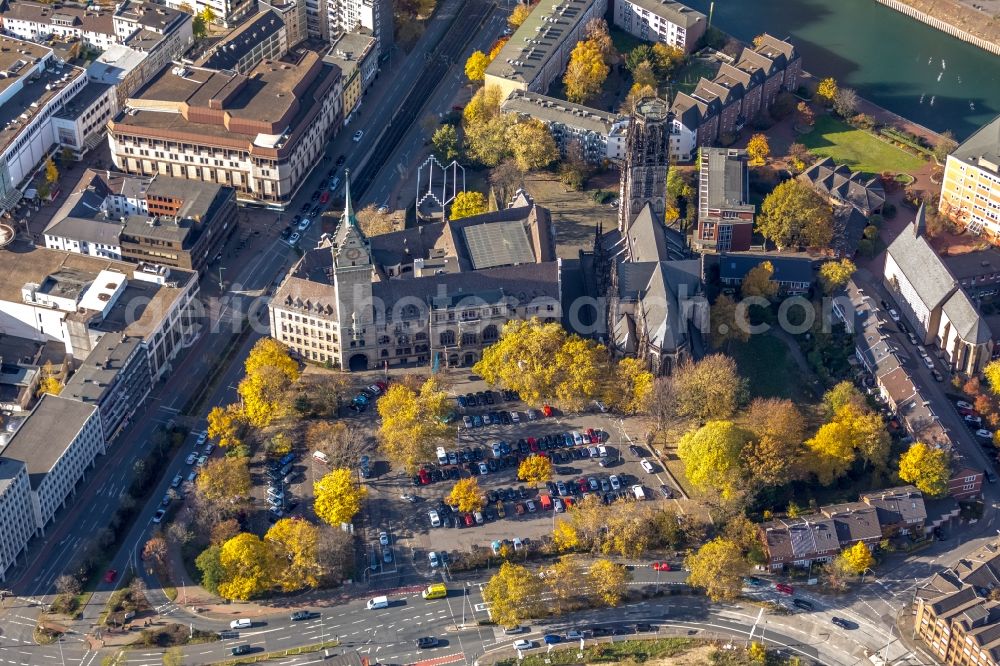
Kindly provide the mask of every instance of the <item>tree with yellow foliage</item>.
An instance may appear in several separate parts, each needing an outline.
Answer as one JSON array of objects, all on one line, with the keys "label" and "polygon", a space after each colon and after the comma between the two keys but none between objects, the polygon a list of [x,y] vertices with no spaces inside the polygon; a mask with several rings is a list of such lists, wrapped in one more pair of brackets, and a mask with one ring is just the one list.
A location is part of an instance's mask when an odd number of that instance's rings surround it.
[{"label": "tree with yellow foliage", "polygon": [[460,479],[455,483],[452,489],[446,498],[446,501],[449,505],[457,507],[458,511],[462,513],[469,513],[481,510],[485,504],[485,496],[478,483],[478,479],[474,477]]},{"label": "tree with yellow foliage", "polygon": [[607,350],[593,340],[574,335],[568,335],[556,355],[555,362],[557,370],[555,389],[555,399],[567,410],[579,410],[599,394],[603,383],[607,358]]},{"label": "tree with yellow foliage", "polygon": [[463,218],[482,214],[487,212],[487,202],[485,197],[481,192],[471,191],[466,191],[457,193],[451,205],[450,219],[455,220]]},{"label": "tree with yellow foliage", "polygon": [[744,297],[754,297],[773,298],[777,293],[779,289],[779,284],[773,279],[774,269],[773,264],[769,261],[764,261],[753,268],[749,270],[745,276],[741,285],[741,292]]},{"label": "tree with yellow foliage", "polygon": [[745,484],[745,477],[741,462],[741,452],[750,439],[749,433],[730,421],[709,421],[702,427],[688,432],[679,440],[677,453],[683,463],[686,477],[698,490],[718,492],[724,500],[734,499],[740,496]]},{"label": "tree with yellow foliage", "polygon": [[317,516],[329,525],[337,527],[343,523],[349,523],[356,514],[360,511],[363,499],[367,496],[367,488],[357,483],[353,469],[340,468],[332,471],[314,483],[314,510]]},{"label": "tree with yellow foliage", "polygon": [[451,411],[448,394],[442,390],[437,380],[431,377],[425,381],[417,391],[402,383],[393,383],[377,403],[377,409],[382,422],[378,433],[381,451],[392,463],[412,473],[418,468],[420,462],[429,458],[438,442],[449,436],[452,430],[445,422],[445,418]]},{"label": "tree with yellow foliage", "polygon": [[748,656],[752,663],[759,664],[765,664],[767,661],[768,651],[765,645],[755,640],[748,649]]},{"label": "tree with yellow foliage", "polygon": [[681,48],[660,42],[658,42],[652,46],[653,61],[654,69],[658,77],[662,79],[671,79],[678,68],[683,65],[686,58],[686,53]]},{"label": "tree with yellow foliage", "polygon": [[219,553],[219,562],[222,578],[218,585],[218,593],[226,599],[245,601],[271,588],[273,584],[273,575],[277,569],[271,548],[253,533],[242,533],[223,543]]},{"label": "tree with yellow foliage", "polygon": [[817,95],[825,100],[827,103],[832,104],[838,93],[838,86],[834,78],[829,77],[820,81],[817,88]]},{"label": "tree with yellow foliage", "polygon": [[837,557],[840,562],[840,566],[842,570],[852,575],[860,575],[875,564],[875,560],[868,546],[862,542],[858,542],[852,546],[843,549]]},{"label": "tree with yellow foliage", "polygon": [[249,354],[245,362],[246,375],[237,388],[243,402],[243,415],[248,424],[257,428],[265,427],[288,411],[289,405],[284,404],[284,395],[287,388],[298,379],[300,374],[298,364],[291,357],[286,346],[272,338],[267,337],[259,340]]},{"label": "tree with yellow foliage", "polygon": [[516,627],[523,620],[533,616],[539,611],[542,586],[541,581],[535,574],[524,567],[504,561],[497,573],[491,577],[482,592],[483,600],[490,604],[490,616],[495,623],[502,627]]},{"label": "tree with yellow foliage", "polygon": [[286,592],[296,591],[307,587],[314,588],[318,586],[322,568],[318,561],[318,528],[306,520],[283,519],[276,522],[265,534],[264,541],[271,546],[277,565],[274,577],[276,583]]},{"label": "tree with yellow foliage", "polygon": [[521,26],[530,14],[533,9],[528,5],[518,3],[508,18],[508,23],[514,30]]},{"label": "tree with yellow foliage", "polygon": [[770,153],[770,149],[767,137],[761,133],[757,133],[752,136],[749,141],[746,149],[749,159],[748,164],[751,166],[764,166]]},{"label": "tree with yellow foliage", "polygon": [[551,479],[553,470],[551,461],[549,457],[532,454],[523,459],[518,468],[518,479],[525,482],[532,483],[542,483]]},{"label": "tree with yellow foliage", "polygon": [[592,40],[579,41],[573,50],[563,79],[567,97],[572,102],[583,103],[598,95],[610,71],[599,44]]},{"label": "tree with yellow foliage", "polygon": [[478,89],[462,112],[464,126],[467,132],[475,126],[483,123],[496,116],[500,115],[500,105],[504,98],[502,91],[498,86],[490,85]]},{"label": "tree with yellow foliage", "polygon": [[592,564],[587,576],[591,586],[598,600],[605,605],[611,607],[617,607],[627,594],[627,587],[631,577],[625,567],[621,565],[606,559],[600,559]]},{"label": "tree with yellow foliage", "polygon": [[36,396],[39,397],[47,393],[53,395],[59,395],[63,387],[63,383],[60,379],[60,373],[54,369],[51,361],[47,361],[42,368],[40,373],[41,377],[38,387],[36,391]]},{"label": "tree with yellow foliage", "polygon": [[806,447],[812,454],[810,461],[810,470],[815,473],[821,485],[828,485],[843,475],[848,470],[855,460],[856,454],[853,444],[853,434],[849,426],[839,421],[833,421],[822,426],[814,436],[805,442]]},{"label": "tree with yellow foliage", "polygon": [[483,51],[475,50],[466,61],[464,70],[467,78],[472,82],[480,82],[484,80],[485,76],[485,71],[490,62],[490,58]]},{"label": "tree with yellow foliage", "polygon": [[507,136],[513,152],[515,162],[521,171],[526,172],[545,168],[557,160],[560,155],[558,147],[547,126],[539,120],[531,118],[514,124],[508,129]]},{"label": "tree with yellow foliage", "polygon": [[208,427],[207,432],[209,438],[217,439],[220,447],[240,447],[243,443],[240,436],[243,425],[242,420],[243,416],[241,408],[236,404],[232,404],[224,408],[217,406],[210,411],[207,418]]},{"label": "tree with yellow foliage", "polygon": [[580,546],[581,541],[576,527],[571,523],[562,519],[558,519],[555,523],[552,536],[554,545],[561,552],[565,552],[574,550]]},{"label": "tree with yellow foliage", "polygon": [[213,503],[233,503],[244,500],[248,497],[252,484],[247,458],[239,456],[226,456],[208,461],[195,479],[195,490],[201,498]]},{"label": "tree with yellow foliage", "polygon": [[742,578],[749,569],[749,565],[743,557],[739,545],[728,539],[718,537],[699,548],[697,552],[688,556],[684,562],[689,570],[688,582],[692,585],[704,589],[711,600],[716,602],[737,599],[742,589]]},{"label": "tree with yellow foliage", "polygon": [[618,411],[627,414],[636,414],[643,413],[648,409],[653,390],[654,377],[642,360],[629,357],[625,357],[618,362],[605,398],[606,402]]},{"label": "tree with yellow foliage", "polygon": [[740,408],[746,399],[747,383],[739,374],[735,361],[730,357],[723,354],[713,354],[703,358],[697,362],[684,362],[676,368],[672,377],[672,384],[675,391],[677,413],[682,416],[691,416],[703,420],[729,418]]},{"label": "tree with yellow foliage", "polygon": [[563,555],[545,571],[544,584],[550,594],[552,604],[556,615],[578,608],[583,599],[584,593],[580,583],[586,576],[586,572],[577,556],[573,555]]},{"label": "tree with yellow foliage", "polygon": [[300,373],[298,363],[290,355],[287,347],[283,344],[270,337],[263,337],[254,345],[245,362],[245,371],[248,376],[262,371],[268,368],[274,368],[287,378],[288,382],[295,382],[299,377]]},{"label": "tree with yellow foliage", "polygon": [[727,349],[732,341],[745,342],[749,339],[749,328],[743,320],[738,319],[737,310],[737,305],[731,297],[725,294],[720,294],[710,311],[710,337],[711,345],[718,349]]},{"label": "tree with yellow foliage", "polygon": [[950,456],[946,450],[931,447],[921,442],[914,442],[900,458],[899,463],[899,476],[902,481],[911,483],[926,495],[932,498],[939,498],[947,494],[948,484],[950,477]]},{"label": "tree with yellow foliage", "polygon": [[846,285],[856,270],[856,265],[850,259],[845,257],[838,261],[829,261],[825,263],[820,267],[819,274],[820,281],[824,291],[827,294],[831,294]]},{"label": "tree with yellow foliage", "polygon": [[505,37],[498,40],[488,54],[488,58],[491,63],[499,54],[502,49],[506,44],[509,40],[509,37]]}]

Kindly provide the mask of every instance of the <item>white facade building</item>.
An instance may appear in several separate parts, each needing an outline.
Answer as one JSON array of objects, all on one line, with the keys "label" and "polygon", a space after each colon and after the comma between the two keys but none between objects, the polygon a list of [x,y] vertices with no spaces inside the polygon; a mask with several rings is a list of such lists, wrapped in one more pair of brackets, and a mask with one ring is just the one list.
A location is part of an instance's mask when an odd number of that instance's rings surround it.
[{"label": "white facade building", "polygon": [[19,0],[8,4],[8,8],[1,15],[3,28],[7,34],[35,42],[43,42],[53,37],[64,39],[79,39],[89,47],[103,50],[117,42],[112,18],[113,10],[96,6],[85,9],[67,6],[60,6]]},{"label": "white facade building", "polygon": [[257,3],[252,0],[165,0],[164,4],[172,9],[185,11],[192,10],[196,14],[200,14],[208,8],[216,18],[213,22],[226,27],[232,27],[236,25],[246,16],[256,10]]},{"label": "white facade building", "polygon": [[0,581],[5,580],[6,573],[15,562],[36,531],[35,517],[32,505],[30,484],[26,465],[21,461],[0,457]]},{"label": "white facade building", "polygon": [[672,0],[614,0],[614,24],[642,40],[663,43],[680,49],[686,53],[692,52],[707,28],[707,17],[703,14]]},{"label": "white facade building", "polygon": [[65,508],[67,499],[74,495],[78,482],[83,478],[88,467],[93,467],[96,455],[106,453],[103,432],[97,407],[46,393],[41,399],[1,453],[2,458],[23,463],[30,481],[30,496],[35,528],[40,534],[59,509]]},{"label": "white facade building", "polygon": [[[315,9],[318,22],[322,21],[324,13],[328,24],[325,29],[325,38],[333,42],[341,33],[355,31],[360,26],[371,31],[376,40],[376,54],[386,56],[393,41],[393,15],[391,0],[318,0]],[[307,1],[307,13],[310,6]]]}]

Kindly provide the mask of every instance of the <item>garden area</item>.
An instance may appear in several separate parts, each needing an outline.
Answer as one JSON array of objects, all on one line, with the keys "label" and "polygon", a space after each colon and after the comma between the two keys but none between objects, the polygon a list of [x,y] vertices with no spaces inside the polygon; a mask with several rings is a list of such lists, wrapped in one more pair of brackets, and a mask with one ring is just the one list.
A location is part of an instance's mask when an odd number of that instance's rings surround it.
[{"label": "garden area", "polygon": [[798,141],[813,153],[821,157],[831,157],[837,164],[845,164],[853,170],[875,175],[885,172],[900,173],[908,173],[916,171],[925,165],[925,161],[875,137],[867,131],[852,126],[829,115],[819,115],[816,119],[812,131],[799,137]]},{"label": "garden area", "polygon": [[737,666],[755,664],[774,666],[806,663],[797,658],[787,660],[755,643],[748,648],[694,639],[673,637],[656,639],[598,643],[584,648],[582,660],[577,656],[579,647],[556,650],[546,653],[527,655],[522,661],[512,658],[495,661],[495,666],[537,666],[587,663],[669,664],[673,666],[690,666],[705,664],[721,666]]}]

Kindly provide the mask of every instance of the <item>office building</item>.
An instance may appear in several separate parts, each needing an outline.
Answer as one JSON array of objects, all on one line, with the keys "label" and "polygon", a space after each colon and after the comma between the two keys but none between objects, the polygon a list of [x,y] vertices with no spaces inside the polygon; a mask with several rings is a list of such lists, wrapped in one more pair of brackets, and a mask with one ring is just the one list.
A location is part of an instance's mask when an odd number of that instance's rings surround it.
[{"label": "office building", "polygon": [[259,0],[258,5],[260,10],[270,9],[280,16],[285,26],[288,47],[292,48],[309,38],[309,34],[307,25],[306,4],[301,0]]},{"label": "office building", "polygon": [[126,109],[108,124],[112,158],[117,168],[130,174],[162,175],[223,185],[235,189],[238,201],[283,209],[324,154],[328,142],[341,124],[342,83],[339,69],[310,50],[297,56],[261,62],[246,75],[181,65],[162,70],[148,85],[127,101]]},{"label": "office building", "polygon": [[213,23],[229,28],[236,26],[246,17],[257,10],[257,2],[253,0],[164,0],[164,4],[171,9],[192,12],[196,15],[201,14],[208,8],[214,17]]},{"label": "office building", "polygon": [[25,467],[30,485],[30,496],[35,528],[38,534],[44,534],[44,529],[75,492],[77,484],[84,478],[86,470],[93,466],[97,455],[106,453],[98,408],[63,397],[46,394],[40,400],[0,454],[0,459],[22,463]]},{"label": "office building", "polygon": [[749,250],[753,232],[755,206],[749,202],[749,170],[746,150],[707,148],[702,150],[698,186],[698,223],[694,234],[693,245],[696,250],[724,252]]},{"label": "office building", "polygon": [[578,150],[581,157],[587,162],[599,165],[608,160],[617,161],[623,158],[629,121],[627,117],[595,109],[538,93],[520,90],[515,90],[501,103],[500,112],[517,114],[521,118],[535,118],[546,125],[565,159],[569,151]]},{"label": "office building", "polygon": [[14,335],[43,343],[58,342],[65,345],[66,353],[78,359],[87,358],[104,335],[141,337],[153,378],[158,380],[169,372],[172,362],[197,333],[192,303],[198,296],[197,273],[147,264],[137,266],[112,260],[39,248],[18,247],[0,251],[0,328]]},{"label": "office building", "polygon": [[497,341],[504,324],[511,319],[538,317],[544,321],[560,321],[561,263],[556,259],[549,212],[521,194],[510,208],[486,214],[415,227],[370,238],[364,236],[353,214],[348,184],[344,213],[334,235],[304,254],[278,288],[269,304],[271,335],[305,360],[352,370],[420,364],[436,367],[469,367],[480,359],[483,348]]},{"label": "office building", "polygon": [[585,27],[591,19],[603,17],[607,8],[607,0],[540,0],[523,23],[514,33],[486,69],[485,86],[498,86],[504,99],[515,89],[546,94],[552,81],[562,78],[574,47],[585,35]]},{"label": "office building", "polygon": [[138,263],[152,263],[204,273],[237,227],[237,215],[234,189],[220,185],[165,177],[134,176],[106,171],[86,170],[65,203],[53,216],[44,234],[46,248]]},{"label": "office building", "polygon": [[214,44],[194,65],[215,70],[231,70],[245,76],[264,60],[278,60],[289,50],[288,39],[283,18],[275,11],[269,9],[258,13],[243,23],[237,28]]},{"label": "office building", "polygon": [[982,234],[995,244],[1000,236],[1000,115],[961,143],[947,158],[939,206],[940,211],[961,226],[976,234]]},{"label": "office building", "polygon": [[673,0],[614,0],[614,25],[643,40],[665,44],[679,49],[686,53],[693,53],[707,28],[707,16]]},{"label": "office building", "polygon": [[31,486],[28,474],[28,469],[24,462],[0,456],[0,581],[5,581],[8,570],[16,563],[17,559],[36,532],[36,526],[31,497]]}]

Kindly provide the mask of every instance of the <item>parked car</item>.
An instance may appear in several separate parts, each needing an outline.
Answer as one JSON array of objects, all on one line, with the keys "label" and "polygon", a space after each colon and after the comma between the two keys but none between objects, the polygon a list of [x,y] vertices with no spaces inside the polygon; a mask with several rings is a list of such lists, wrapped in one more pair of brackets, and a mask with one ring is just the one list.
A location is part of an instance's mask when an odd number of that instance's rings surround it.
[{"label": "parked car", "polygon": [[651,474],[654,473],[654,468],[652,464],[646,459],[644,458],[640,460],[640,465],[644,471]]},{"label": "parked car", "polygon": [[975,431],[975,436],[986,439],[993,439],[993,432],[989,431],[990,430],[980,428]]},{"label": "parked car", "polygon": [[965,401],[959,400],[955,402],[956,408],[961,409],[966,409],[970,410],[973,409],[973,405]]},{"label": "parked car", "polygon": [[812,611],[814,608],[813,604],[809,601],[801,598],[794,598],[792,601],[793,605],[802,610]]},{"label": "parked car", "polygon": [[353,134],[352,139],[353,142],[360,142],[363,137],[364,133],[364,131],[362,130],[358,130]]},{"label": "parked car", "polygon": [[557,644],[562,642],[562,636],[555,634],[547,634],[542,637],[543,642],[548,645]]},{"label": "parked car", "polygon": [[830,621],[837,626],[843,629],[849,630],[854,628],[854,624],[844,619],[837,616],[833,616]]},{"label": "parked car", "polygon": [[516,650],[526,650],[533,649],[536,645],[534,641],[525,639],[521,639],[514,642],[512,646]]},{"label": "parked car", "polygon": [[294,246],[298,243],[302,236],[296,232],[290,235],[286,243],[290,246]]},{"label": "parked car", "polygon": [[895,309],[890,309],[889,308],[888,313],[893,322],[899,323],[900,321],[900,317],[898,313]]},{"label": "parked car", "polygon": [[440,558],[436,552],[432,551],[428,553],[428,559],[431,567],[436,568],[440,566],[441,562]]},{"label": "parked car", "polygon": [[154,515],[152,519],[153,523],[157,524],[161,523],[161,522],[164,517],[166,513],[165,509],[158,509]]},{"label": "parked car", "polygon": [[776,583],[775,588],[777,591],[787,595],[792,595],[794,592],[794,588],[788,584],[782,583]]},{"label": "parked car", "polygon": [[440,517],[437,511],[431,509],[428,514],[430,521],[431,527],[441,527],[441,522]]},{"label": "parked car", "polygon": [[196,453],[190,453],[185,459],[185,463],[188,465],[192,465],[196,462],[198,457]]}]

